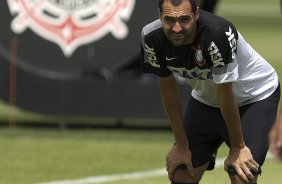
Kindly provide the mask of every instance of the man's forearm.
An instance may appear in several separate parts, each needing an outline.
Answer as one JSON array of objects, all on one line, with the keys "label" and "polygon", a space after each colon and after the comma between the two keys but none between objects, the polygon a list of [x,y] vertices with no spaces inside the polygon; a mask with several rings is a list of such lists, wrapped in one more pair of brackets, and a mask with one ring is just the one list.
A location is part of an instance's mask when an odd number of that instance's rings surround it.
[{"label": "man's forearm", "polygon": [[226,123],[230,139],[230,147],[233,148],[239,148],[239,149],[245,146],[245,144],[243,138],[243,134],[242,134],[240,118],[239,111],[237,105],[230,99],[229,98],[230,102],[227,103],[225,102],[221,104],[221,109],[222,115]]},{"label": "man's forearm", "polygon": [[163,105],[166,113],[171,125],[171,127],[175,136],[175,140],[177,144],[182,145],[188,145],[188,143],[185,132],[183,122],[183,117],[180,100],[176,82],[173,75],[170,76],[166,78],[159,78],[159,83],[160,91],[162,98]]},{"label": "man's forearm", "polygon": [[232,90],[232,85],[230,84],[220,84],[222,85],[217,85],[217,91],[219,103],[222,115],[225,121],[228,132],[230,139],[230,144],[231,148],[241,148],[245,145],[241,128],[240,116],[237,104],[236,104],[234,96]]}]

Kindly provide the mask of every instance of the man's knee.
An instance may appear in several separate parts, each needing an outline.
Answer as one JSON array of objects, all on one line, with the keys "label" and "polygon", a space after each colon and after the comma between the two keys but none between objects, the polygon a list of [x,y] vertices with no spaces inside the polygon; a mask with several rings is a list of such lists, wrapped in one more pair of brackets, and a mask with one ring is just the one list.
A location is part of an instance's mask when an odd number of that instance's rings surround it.
[{"label": "man's knee", "polygon": [[[229,165],[227,173],[229,174],[229,178],[231,179],[231,183],[233,184],[234,183],[240,183],[240,184],[242,183],[239,177],[237,172],[234,167],[230,166]],[[250,184],[258,184],[256,183],[258,175],[259,175],[263,172],[261,172],[261,168],[260,167],[258,172],[256,172],[251,170],[252,173],[255,178],[254,181],[249,183]]]},{"label": "man's knee", "polygon": [[181,165],[179,166],[175,169],[175,170],[173,174],[173,177],[171,182],[173,183],[171,184],[197,184],[199,183],[199,179],[191,176],[187,173],[187,169],[185,165]]}]

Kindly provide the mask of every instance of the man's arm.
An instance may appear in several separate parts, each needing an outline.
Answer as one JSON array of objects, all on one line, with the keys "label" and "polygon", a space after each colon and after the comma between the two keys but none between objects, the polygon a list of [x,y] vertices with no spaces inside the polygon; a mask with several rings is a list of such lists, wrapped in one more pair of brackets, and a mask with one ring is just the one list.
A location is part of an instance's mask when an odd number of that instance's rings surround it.
[{"label": "man's arm", "polygon": [[242,181],[248,182],[253,180],[254,178],[250,170],[251,169],[257,172],[259,166],[254,160],[249,149],[247,148],[243,139],[243,133],[242,133],[240,117],[239,110],[234,97],[232,89],[232,83],[226,83],[222,84],[215,84],[215,88],[219,102],[221,112],[226,124],[226,125],[230,140],[230,151],[228,156],[225,162],[225,169],[226,171],[229,165],[234,167]]},{"label": "man's arm", "polygon": [[171,127],[175,137],[176,144],[172,150],[168,155],[167,160],[168,164],[167,171],[168,169],[169,178],[172,179],[172,175],[177,166],[184,163],[187,167],[190,175],[193,175],[193,169],[191,161],[191,154],[188,145],[188,140],[187,140],[184,126],[183,121],[183,117],[181,105],[178,90],[176,81],[172,73],[170,76],[165,78],[159,77],[158,79],[160,90],[161,95],[164,108],[171,125]]},{"label": "man's arm", "polygon": [[182,147],[187,147],[188,145],[187,139],[185,134],[183,122],[183,117],[180,100],[178,91],[177,86],[177,84],[173,75],[168,76],[170,77],[162,78],[160,77],[158,78],[160,90],[161,95],[164,108],[169,120],[171,124],[172,130],[175,136],[175,138],[176,144]]},{"label": "man's arm", "polygon": [[232,89],[232,83],[226,83],[224,84],[215,84],[218,99],[222,115],[226,123],[230,139],[230,148],[233,149],[239,149],[244,147],[245,145],[243,138],[243,134],[242,134],[240,118],[238,107],[235,101]]}]

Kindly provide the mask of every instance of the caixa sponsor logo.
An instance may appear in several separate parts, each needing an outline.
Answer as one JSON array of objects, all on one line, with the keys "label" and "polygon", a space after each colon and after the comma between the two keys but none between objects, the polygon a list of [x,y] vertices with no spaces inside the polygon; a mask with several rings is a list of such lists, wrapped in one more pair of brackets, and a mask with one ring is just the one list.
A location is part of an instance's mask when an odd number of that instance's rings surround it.
[{"label": "caixa sponsor logo", "polygon": [[98,40],[110,33],[117,39],[124,39],[128,34],[128,28],[124,21],[129,20],[132,14],[135,4],[135,0],[7,0],[11,14],[16,15],[11,24],[12,30],[16,33],[20,34],[29,28],[42,37],[59,45],[64,52],[65,56],[70,57],[77,48],[81,46]]},{"label": "caixa sponsor logo", "polygon": [[212,79],[212,73],[211,69],[200,69],[197,67],[195,67],[189,70],[185,68],[178,68],[170,66],[168,66],[168,70],[169,69],[177,74],[181,77],[187,79],[192,79],[205,80]]}]

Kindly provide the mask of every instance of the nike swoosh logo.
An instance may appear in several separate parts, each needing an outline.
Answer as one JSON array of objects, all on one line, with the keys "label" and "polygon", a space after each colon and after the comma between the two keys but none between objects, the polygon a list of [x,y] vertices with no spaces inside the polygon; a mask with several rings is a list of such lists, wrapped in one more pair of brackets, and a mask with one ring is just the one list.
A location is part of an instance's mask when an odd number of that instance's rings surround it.
[{"label": "nike swoosh logo", "polygon": [[166,57],[165,59],[168,61],[171,61],[177,59],[177,57],[174,57],[170,58]]}]

